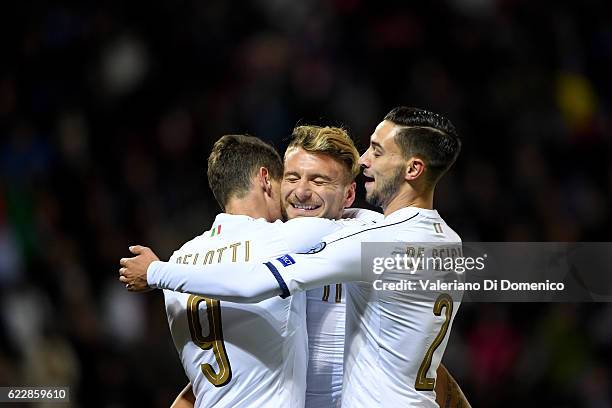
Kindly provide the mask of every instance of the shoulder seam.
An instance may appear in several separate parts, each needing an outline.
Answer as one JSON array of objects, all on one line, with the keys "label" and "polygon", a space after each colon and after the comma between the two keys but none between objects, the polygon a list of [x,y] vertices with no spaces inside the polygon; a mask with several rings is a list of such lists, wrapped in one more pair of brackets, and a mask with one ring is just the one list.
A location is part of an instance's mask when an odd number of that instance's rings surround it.
[{"label": "shoulder seam", "polygon": [[370,228],[364,229],[354,233],[337,239],[329,242],[326,244],[331,244],[339,241],[343,239],[351,237],[361,233],[373,230],[397,225],[411,220],[420,214],[418,211],[417,213],[410,217],[404,220],[393,223],[392,224],[382,225]]}]

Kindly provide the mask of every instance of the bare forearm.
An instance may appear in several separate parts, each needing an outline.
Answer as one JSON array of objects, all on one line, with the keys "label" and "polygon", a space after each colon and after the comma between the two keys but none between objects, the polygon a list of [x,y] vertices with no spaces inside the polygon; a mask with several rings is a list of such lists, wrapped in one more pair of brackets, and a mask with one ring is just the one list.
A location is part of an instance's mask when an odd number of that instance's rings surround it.
[{"label": "bare forearm", "polygon": [[177,397],[173,403],[170,408],[193,408],[195,404],[195,396],[190,382],[181,392]]},{"label": "bare forearm", "polygon": [[436,396],[436,401],[441,408],[472,408],[458,384],[443,365],[440,365],[437,371],[437,378],[435,386]]}]

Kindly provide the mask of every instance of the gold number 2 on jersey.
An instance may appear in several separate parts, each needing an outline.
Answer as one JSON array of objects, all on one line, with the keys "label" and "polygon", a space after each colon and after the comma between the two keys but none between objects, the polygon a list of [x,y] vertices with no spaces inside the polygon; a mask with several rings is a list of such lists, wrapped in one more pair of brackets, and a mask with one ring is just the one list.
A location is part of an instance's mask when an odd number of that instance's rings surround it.
[{"label": "gold number 2 on jersey", "polygon": [[453,303],[451,297],[447,294],[441,294],[437,299],[434,305],[433,310],[434,315],[440,316],[444,307],[445,311],[445,320],[438,334],[431,345],[428,349],[418,371],[415,384],[415,389],[421,391],[430,391],[434,389],[435,383],[435,379],[426,377],[427,373],[431,366],[433,354],[444,338],[447,332],[452,317]]},{"label": "gold number 2 on jersey", "polygon": [[[187,302],[187,315],[189,328],[193,342],[198,346],[204,350],[208,350],[212,349],[220,371],[216,374],[211,364],[206,363],[199,365],[204,375],[214,386],[219,387],[226,385],[231,379],[232,375],[230,363],[224,346],[221,319],[220,301],[206,298],[194,295],[190,295]],[[203,337],[199,311],[199,304],[205,301],[209,330],[209,334]]]}]

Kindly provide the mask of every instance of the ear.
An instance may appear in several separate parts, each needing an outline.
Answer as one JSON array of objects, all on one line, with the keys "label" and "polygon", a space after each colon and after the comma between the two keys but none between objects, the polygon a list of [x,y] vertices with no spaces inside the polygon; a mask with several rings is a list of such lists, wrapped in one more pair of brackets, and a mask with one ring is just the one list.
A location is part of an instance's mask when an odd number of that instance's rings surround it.
[{"label": "ear", "polygon": [[412,157],[407,163],[405,175],[405,179],[408,181],[412,181],[417,179],[424,173],[425,169],[425,165],[422,159],[416,157]]},{"label": "ear", "polygon": [[264,167],[260,167],[257,173],[257,178],[259,185],[264,192],[265,192],[269,195],[271,191],[272,186],[270,181],[270,177],[268,169]]},{"label": "ear", "polygon": [[344,202],[343,207],[346,208],[350,207],[353,203],[356,197],[356,182],[353,181],[348,187],[344,198]]}]

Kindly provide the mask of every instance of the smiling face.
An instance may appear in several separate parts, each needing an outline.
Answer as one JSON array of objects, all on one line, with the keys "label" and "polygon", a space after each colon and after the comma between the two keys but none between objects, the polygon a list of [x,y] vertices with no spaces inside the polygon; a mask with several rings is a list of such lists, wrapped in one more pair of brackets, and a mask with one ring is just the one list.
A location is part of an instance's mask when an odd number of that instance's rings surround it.
[{"label": "smiling face", "polygon": [[385,209],[397,194],[400,190],[405,180],[406,166],[406,162],[402,155],[400,148],[395,141],[394,136],[399,127],[389,121],[383,121],[376,128],[370,139],[370,146],[362,156],[359,161],[363,168],[363,173],[365,177],[366,200],[373,205],[379,206]]},{"label": "smiling face", "polygon": [[298,217],[319,217],[336,219],[342,217],[343,209],[351,205],[355,197],[355,186],[349,171],[337,160],[326,154],[306,152],[302,147],[294,147],[287,151],[285,158],[284,176],[281,186],[281,194],[286,215],[290,219]]}]

